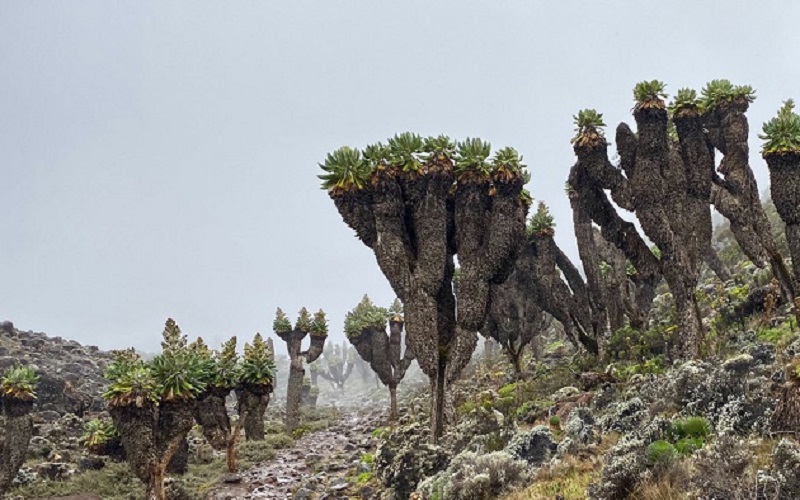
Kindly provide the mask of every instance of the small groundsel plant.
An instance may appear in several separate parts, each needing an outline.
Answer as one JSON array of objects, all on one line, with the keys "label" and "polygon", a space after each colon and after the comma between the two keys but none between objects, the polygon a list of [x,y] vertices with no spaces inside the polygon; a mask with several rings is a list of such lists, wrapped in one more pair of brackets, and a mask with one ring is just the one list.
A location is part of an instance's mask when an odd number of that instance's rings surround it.
[{"label": "small groundsel plant", "polygon": [[81,439],[82,445],[90,451],[96,450],[102,447],[110,440],[118,436],[117,430],[111,421],[96,418],[88,422],[85,427],[85,431]]},{"label": "small groundsel plant", "polygon": [[759,134],[759,138],[763,140],[762,155],[765,157],[772,155],[795,154],[800,152],[800,115],[794,112],[795,105],[793,100],[789,99],[784,104],[778,112],[776,116],[772,118],[763,125],[763,133]]}]

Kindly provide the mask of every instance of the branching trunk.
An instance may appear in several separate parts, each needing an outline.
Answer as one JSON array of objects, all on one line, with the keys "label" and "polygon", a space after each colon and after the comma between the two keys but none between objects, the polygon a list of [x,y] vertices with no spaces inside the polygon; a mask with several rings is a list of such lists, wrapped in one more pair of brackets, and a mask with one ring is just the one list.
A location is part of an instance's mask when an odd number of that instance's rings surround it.
[{"label": "branching trunk", "polygon": [[132,469],[136,476],[146,484],[148,499],[165,500],[163,483],[167,467],[181,444],[186,438],[194,423],[194,406],[197,401],[177,402],[162,401],[159,406],[146,403],[140,408],[133,405],[109,408],[115,426],[119,431]]}]

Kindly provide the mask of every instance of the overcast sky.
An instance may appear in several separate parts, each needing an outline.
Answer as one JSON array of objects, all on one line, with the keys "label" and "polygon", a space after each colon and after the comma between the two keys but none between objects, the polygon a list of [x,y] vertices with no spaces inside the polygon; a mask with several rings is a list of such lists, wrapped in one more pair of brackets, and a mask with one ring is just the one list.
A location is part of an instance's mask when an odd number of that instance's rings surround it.
[{"label": "overcast sky", "polygon": [[212,345],[233,334],[249,339],[257,330],[269,334],[276,306],[295,316],[301,306],[328,311],[332,332],[341,337],[343,316],[366,293],[387,306],[393,297],[372,256],[344,224],[315,176],[326,153],[345,144],[360,147],[402,131],[488,139],[496,148],[512,145],[522,153],[534,176],[529,186],[535,198],[547,201],[556,215],[558,240],[572,256],[576,254],[564,184],[573,156],[569,141],[573,133],[572,115],[581,108],[596,107],[611,126],[630,118],[631,90],[637,81],[656,78],[666,81],[670,92],[720,77],[754,85],[759,95],[750,113],[754,165],[762,191],[769,184],[755,134],[786,97],[800,97],[800,2],[689,1],[677,2],[386,1],[180,2],[84,0],[80,2],[2,1],[0,8],[0,317],[20,327],[110,348],[128,346],[155,351],[164,319],[173,316],[187,334],[204,336]]}]

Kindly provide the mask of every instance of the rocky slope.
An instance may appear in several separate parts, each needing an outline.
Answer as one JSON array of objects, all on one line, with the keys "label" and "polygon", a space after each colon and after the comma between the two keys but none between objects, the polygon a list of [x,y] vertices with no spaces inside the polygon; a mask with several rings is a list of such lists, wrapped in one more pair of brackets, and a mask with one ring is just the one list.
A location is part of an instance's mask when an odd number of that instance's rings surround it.
[{"label": "rocky slope", "polygon": [[59,337],[50,337],[43,333],[18,330],[10,321],[0,322],[0,371],[18,364],[34,367],[40,379],[37,389],[38,398],[36,412],[40,419],[51,421],[66,414],[74,414],[80,416],[87,412],[102,410],[105,406],[101,397],[104,385],[103,374],[111,355],[95,346],[84,346],[74,340],[66,340]]}]

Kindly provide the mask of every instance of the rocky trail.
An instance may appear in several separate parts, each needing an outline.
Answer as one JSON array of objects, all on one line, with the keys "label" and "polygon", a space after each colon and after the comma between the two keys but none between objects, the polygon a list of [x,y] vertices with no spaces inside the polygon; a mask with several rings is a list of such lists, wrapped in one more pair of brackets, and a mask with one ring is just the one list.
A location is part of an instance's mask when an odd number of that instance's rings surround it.
[{"label": "rocky trail", "polygon": [[303,436],[292,448],[278,450],[275,458],[269,462],[258,465],[237,475],[226,476],[222,483],[212,489],[205,498],[212,500],[253,499],[302,499],[373,498],[375,492],[372,487],[356,485],[354,479],[360,473],[369,471],[371,467],[361,462],[361,457],[373,447],[372,431],[381,425],[383,412],[375,410],[345,412],[337,424],[326,429]]}]

